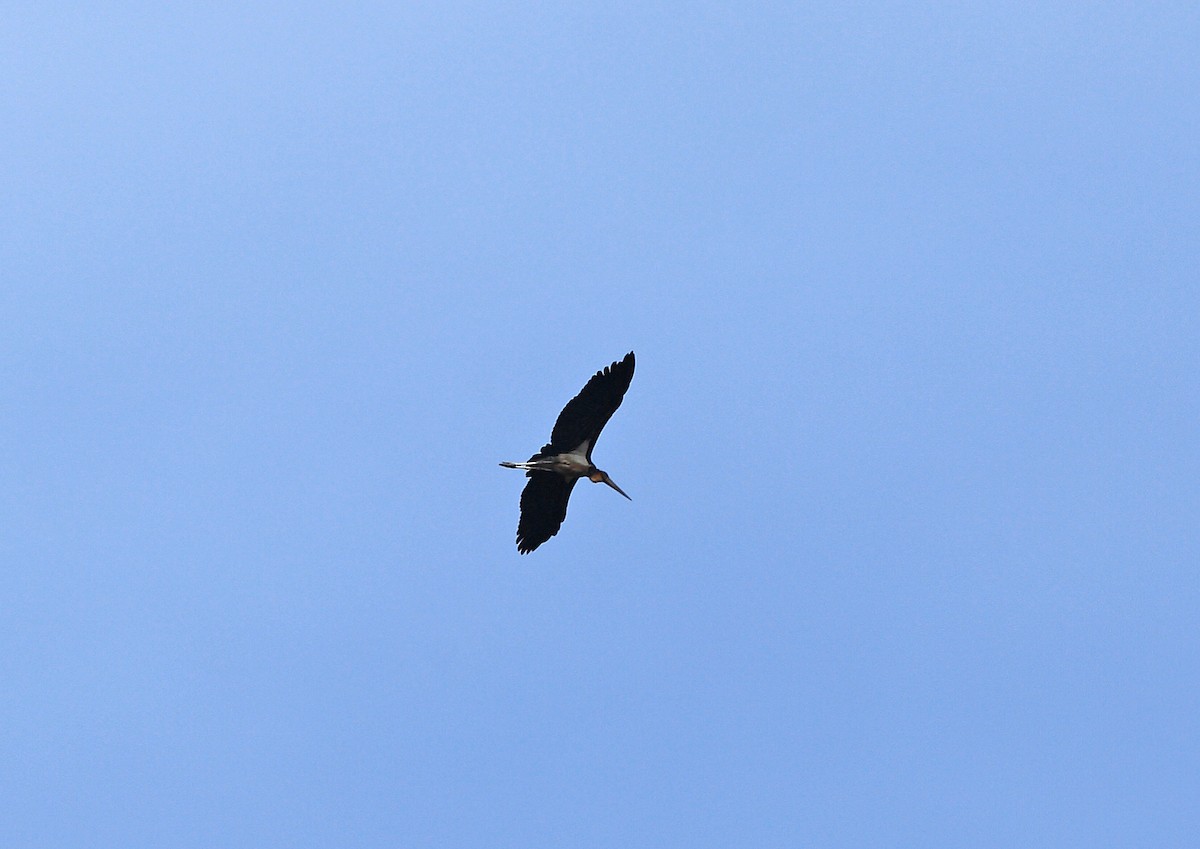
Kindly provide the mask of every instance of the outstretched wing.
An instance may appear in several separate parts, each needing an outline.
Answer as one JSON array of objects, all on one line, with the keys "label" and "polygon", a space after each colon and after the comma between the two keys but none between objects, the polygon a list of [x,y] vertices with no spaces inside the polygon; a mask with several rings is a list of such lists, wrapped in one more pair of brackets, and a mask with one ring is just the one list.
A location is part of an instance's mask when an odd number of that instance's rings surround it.
[{"label": "outstretched wing", "polygon": [[516,539],[518,549],[521,554],[529,553],[557,533],[565,519],[569,497],[577,479],[567,479],[555,472],[529,471],[529,479],[521,495],[521,510]]},{"label": "outstretched wing", "polygon": [[589,461],[593,449],[601,431],[621,403],[633,377],[635,362],[634,353],[630,352],[623,360],[614,363],[595,374],[580,392],[562,410],[553,429],[550,444],[556,453],[569,452],[585,441],[590,442],[586,452]]}]

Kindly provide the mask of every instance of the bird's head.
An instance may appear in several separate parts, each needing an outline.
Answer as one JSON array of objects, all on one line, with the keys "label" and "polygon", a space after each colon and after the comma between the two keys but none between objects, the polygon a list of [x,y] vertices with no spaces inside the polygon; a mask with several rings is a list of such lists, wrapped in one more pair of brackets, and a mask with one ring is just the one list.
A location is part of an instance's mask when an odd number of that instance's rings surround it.
[{"label": "bird's head", "polygon": [[589,480],[595,483],[605,483],[627,499],[632,500],[629,496],[620,489],[611,479],[607,473],[596,468],[589,476]]}]

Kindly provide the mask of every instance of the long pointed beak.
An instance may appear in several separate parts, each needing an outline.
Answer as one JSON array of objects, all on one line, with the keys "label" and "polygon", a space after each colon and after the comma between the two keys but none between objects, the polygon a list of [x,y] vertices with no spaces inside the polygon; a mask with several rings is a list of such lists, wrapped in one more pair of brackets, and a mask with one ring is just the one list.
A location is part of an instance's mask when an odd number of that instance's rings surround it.
[{"label": "long pointed beak", "polygon": [[629,500],[633,500],[629,496],[614,483],[611,479],[606,476],[603,480],[605,483],[615,490],[620,494],[625,497]]}]

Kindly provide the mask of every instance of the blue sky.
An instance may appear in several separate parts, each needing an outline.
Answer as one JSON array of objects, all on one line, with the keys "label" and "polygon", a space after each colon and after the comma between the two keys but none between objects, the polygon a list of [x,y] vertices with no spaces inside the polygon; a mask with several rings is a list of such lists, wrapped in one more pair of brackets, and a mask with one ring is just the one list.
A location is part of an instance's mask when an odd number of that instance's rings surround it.
[{"label": "blue sky", "polygon": [[[0,366],[5,402],[0,421],[0,826],[6,847],[1189,846],[1200,831],[1200,428],[1200,158],[1200,14],[1194,4],[446,4],[16,4],[0,33],[3,183],[0,199]],[[638,374],[594,457],[634,499],[582,483],[561,534],[526,558],[514,550],[520,475],[496,466],[538,449],[562,406],[593,372],[634,349]]]}]

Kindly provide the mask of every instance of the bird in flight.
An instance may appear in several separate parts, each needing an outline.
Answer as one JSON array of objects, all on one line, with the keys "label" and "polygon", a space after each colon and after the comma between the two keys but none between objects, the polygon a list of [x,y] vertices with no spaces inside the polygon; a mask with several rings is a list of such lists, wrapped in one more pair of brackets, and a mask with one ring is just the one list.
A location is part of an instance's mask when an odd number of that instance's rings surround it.
[{"label": "bird in flight", "polygon": [[631,352],[622,359],[596,373],[560,413],[552,431],[550,442],[525,463],[501,462],[502,467],[526,470],[528,481],[522,493],[520,504],[521,510],[516,540],[518,550],[522,555],[531,552],[558,532],[566,516],[568,500],[575,483],[583,476],[595,483],[605,483],[623,496],[630,499],[611,479],[607,473],[597,468],[591,461],[592,452],[603,428],[620,405],[633,377],[635,360]]}]

